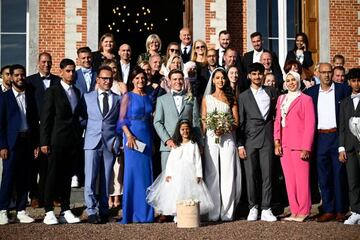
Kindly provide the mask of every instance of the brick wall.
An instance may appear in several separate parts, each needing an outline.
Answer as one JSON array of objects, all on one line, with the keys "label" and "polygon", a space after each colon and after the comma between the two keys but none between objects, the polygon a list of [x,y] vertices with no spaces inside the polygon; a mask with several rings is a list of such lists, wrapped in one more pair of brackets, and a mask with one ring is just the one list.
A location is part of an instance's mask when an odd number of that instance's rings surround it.
[{"label": "brick wall", "polygon": [[346,62],[345,68],[359,67],[360,63],[360,0],[330,0],[329,2],[330,6],[329,7],[330,11],[329,15],[330,19],[329,26],[330,24],[330,55],[331,61],[335,54],[341,54],[345,56]]},{"label": "brick wall", "polygon": [[[59,74],[59,63],[65,56],[65,0],[39,0],[39,53],[45,51],[49,52],[53,58],[53,65],[52,72],[55,74]],[[72,50],[75,52],[78,47],[86,46],[87,42],[87,0],[81,0],[82,4],[81,8],[76,8],[76,15],[81,17],[81,24],[76,25],[76,31],[81,33],[81,41],[76,41],[76,47]],[[77,59],[73,59],[74,61]]]},{"label": "brick wall", "polygon": [[64,39],[65,33],[65,0],[52,1],[50,0],[40,0],[39,3],[39,53],[44,51],[48,52],[52,55],[53,61],[53,68],[52,72],[58,75],[59,64],[61,60],[64,56],[65,43]]},{"label": "brick wall", "polygon": [[228,0],[227,3],[227,30],[230,32],[232,40],[233,46],[238,50],[241,55],[246,51],[247,30],[246,11],[247,4],[246,0]]},{"label": "brick wall", "polygon": [[215,48],[216,44],[211,42],[211,35],[212,35],[216,34],[215,29],[216,28],[211,27],[210,24],[211,19],[215,19],[216,17],[216,12],[212,11],[210,11],[210,4],[216,1],[214,0],[205,0],[205,24],[206,32],[205,30],[206,36],[205,42],[207,43],[208,48]]}]

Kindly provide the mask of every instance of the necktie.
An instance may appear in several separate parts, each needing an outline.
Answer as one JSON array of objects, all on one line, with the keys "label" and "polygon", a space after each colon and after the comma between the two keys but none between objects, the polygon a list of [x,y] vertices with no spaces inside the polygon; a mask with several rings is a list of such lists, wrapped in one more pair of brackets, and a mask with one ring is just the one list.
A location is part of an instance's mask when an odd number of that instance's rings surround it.
[{"label": "necktie", "polygon": [[73,112],[74,112],[74,110],[77,104],[77,100],[73,89],[73,86],[69,86],[68,90],[68,94],[70,102],[71,107]]},{"label": "necktie", "polygon": [[185,55],[189,54],[187,52],[187,48],[185,47],[184,46],[183,54]]},{"label": "necktie", "polygon": [[108,95],[109,94],[105,92],[101,93],[103,94],[103,117],[106,116],[107,112],[108,114],[109,108]]}]

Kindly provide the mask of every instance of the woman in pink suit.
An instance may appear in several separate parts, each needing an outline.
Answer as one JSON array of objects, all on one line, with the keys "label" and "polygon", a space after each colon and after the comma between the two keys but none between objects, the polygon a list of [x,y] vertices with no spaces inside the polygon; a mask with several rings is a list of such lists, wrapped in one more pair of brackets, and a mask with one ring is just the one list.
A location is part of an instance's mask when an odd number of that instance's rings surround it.
[{"label": "woman in pink suit", "polygon": [[312,98],[300,92],[300,76],[297,72],[290,71],[285,77],[285,83],[288,93],[278,97],[276,117],[274,125],[275,154],[281,157],[281,163],[285,178],[286,186],[291,212],[291,216],[284,220],[303,222],[309,216],[311,208],[310,177],[310,155],[312,147],[315,128],[315,116]]}]

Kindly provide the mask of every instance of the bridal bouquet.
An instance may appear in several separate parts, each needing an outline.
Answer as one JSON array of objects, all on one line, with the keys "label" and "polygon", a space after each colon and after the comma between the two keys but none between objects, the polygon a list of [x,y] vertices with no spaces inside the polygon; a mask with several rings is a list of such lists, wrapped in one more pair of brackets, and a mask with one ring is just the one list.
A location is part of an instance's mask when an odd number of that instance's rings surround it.
[{"label": "bridal bouquet", "polygon": [[[218,112],[215,108],[215,111],[208,113],[205,120],[207,129],[215,131],[221,131],[225,133],[230,132],[231,132],[234,123],[234,119],[232,115],[228,112]],[[215,141],[216,145],[220,143],[220,137],[216,136]]]}]

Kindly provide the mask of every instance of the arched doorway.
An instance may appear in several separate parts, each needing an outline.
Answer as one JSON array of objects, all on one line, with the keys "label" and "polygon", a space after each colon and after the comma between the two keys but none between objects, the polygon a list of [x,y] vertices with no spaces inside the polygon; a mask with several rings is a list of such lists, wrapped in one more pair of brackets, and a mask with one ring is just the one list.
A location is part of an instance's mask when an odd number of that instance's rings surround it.
[{"label": "arched doorway", "polygon": [[171,0],[173,1],[163,0],[152,1],[140,0],[135,1],[133,0],[110,0],[106,1],[99,1],[99,39],[105,32],[110,32],[114,34],[118,46],[125,42],[130,44],[133,50],[132,60],[135,61],[140,53],[145,52],[145,42],[148,35],[154,33],[158,34],[162,41],[162,48],[161,52],[165,54],[167,44],[172,41],[179,41],[178,35],[180,29],[184,26],[183,19],[184,7],[183,0]]}]

